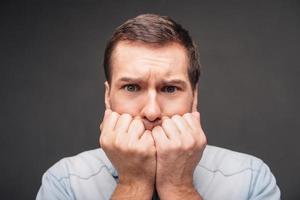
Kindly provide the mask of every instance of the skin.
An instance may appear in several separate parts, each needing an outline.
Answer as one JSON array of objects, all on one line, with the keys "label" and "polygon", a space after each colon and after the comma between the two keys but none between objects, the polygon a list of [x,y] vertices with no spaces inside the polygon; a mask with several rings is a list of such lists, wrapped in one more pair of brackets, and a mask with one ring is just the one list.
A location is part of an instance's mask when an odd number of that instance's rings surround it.
[{"label": "skin", "polygon": [[110,85],[105,81],[105,101],[106,111],[100,128],[101,130],[100,144],[103,149],[119,173],[119,182],[113,194],[111,199],[151,199],[155,185],[160,199],[201,199],[193,184],[193,173],[201,157],[206,144],[206,138],[200,124],[200,115],[197,111],[197,88],[193,92],[188,76],[188,65],[189,61],[185,49],[177,43],[171,43],[161,46],[153,46],[138,42],[123,41],[118,43],[112,57],[112,76]]}]

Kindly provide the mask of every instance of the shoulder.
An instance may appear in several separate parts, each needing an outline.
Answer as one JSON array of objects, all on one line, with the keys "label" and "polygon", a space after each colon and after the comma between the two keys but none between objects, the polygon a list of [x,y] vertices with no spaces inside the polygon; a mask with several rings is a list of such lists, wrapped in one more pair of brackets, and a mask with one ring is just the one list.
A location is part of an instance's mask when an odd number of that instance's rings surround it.
[{"label": "shoulder", "polygon": [[37,200],[44,199],[108,199],[115,187],[115,182],[116,172],[115,170],[102,149],[96,149],[94,150],[86,151],[74,156],[64,158],[57,162],[44,173],[42,180],[42,184],[37,195]]},{"label": "shoulder", "polygon": [[203,153],[203,155],[195,170],[194,177],[195,184],[199,192],[207,199],[222,199],[222,197],[226,199],[280,199],[280,191],[276,183],[275,178],[267,165],[260,159],[251,155],[213,146],[208,145]]},{"label": "shoulder", "polygon": [[100,172],[103,170],[107,170],[109,172],[113,175],[116,173],[111,163],[108,159],[103,150],[99,148],[100,149],[97,149],[86,151],[71,157],[67,157],[62,159],[52,166],[48,171],[48,172],[59,179],[70,178],[71,176],[75,176],[79,178],[87,179]]},{"label": "shoulder", "polygon": [[258,171],[263,164],[262,160],[254,156],[247,154],[234,151],[227,149],[214,146],[207,145],[207,146],[204,152],[201,160],[199,164],[199,166],[208,170],[213,171],[218,171],[224,175],[232,175],[247,170]]}]

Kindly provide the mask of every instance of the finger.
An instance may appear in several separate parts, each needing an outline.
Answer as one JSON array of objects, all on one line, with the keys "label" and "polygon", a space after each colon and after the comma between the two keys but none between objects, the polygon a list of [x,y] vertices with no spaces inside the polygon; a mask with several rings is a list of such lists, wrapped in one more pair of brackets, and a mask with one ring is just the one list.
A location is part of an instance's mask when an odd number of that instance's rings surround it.
[{"label": "finger", "polygon": [[105,120],[106,120],[108,116],[111,112],[111,110],[110,109],[106,109],[104,113],[103,119],[101,123],[100,124],[99,129],[100,127],[100,131],[102,131],[103,127],[103,124]]},{"label": "finger", "polygon": [[163,127],[157,126],[152,130],[152,134],[155,144],[155,145],[157,149],[161,149],[165,147],[169,144],[169,141],[165,133],[162,128]]},{"label": "finger", "polygon": [[135,141],[140,139],[143,134],[145,130],[143,122],[139,119],[133,119],[130,125],[129,124],[128,133],[131,141]]},{"label": "finger", "polygon": [[177,139],[179,139],[180,135],[180,133],[175,123],[176,122],[173,122],[170,118],[166,117],[163,118],[162,127],[167,137],[172,140]]},{"label": "finger", "polygon": [[194,112],[192,113],[193,117],[194,122],[195,120],[196,125],[200,131],[200,134],[196,135],[196,136],[200,137],[201,143],[207,144],[205,143],[207,143],[207,139],[205,134],[202,128],[201,123],[201,117],[199,112]]},{"label": "finger", "polygon": [[102,131],[103,126],[101,121],[100,127],[100,131]]},{"label": "finger", "polygon": [[[112,112],[110,109],[106,109],[104,115],[103,120],[100,126],[100,131],[101,131],[99,140],[100,144],[101,147],[103,148],[107,146],[115,136],[110,133],[113,132],[109,130],[109,124],[112,119],[109,119],[112,117],[113,119],[113,116],[111,116]],[[109,131],[105,131],[106,128]]]},{"label": "finger", "polygon": [[115,131],[118,133],[127,133],[131,120],[132,122],[132,117],[131,115],[126,113],[127,114],[123,114],[119,117],[115,127]]},{"label": "finger", "polygon": [[194,123],[196,127],[201,129],[202,130],[201,120],[200,113],[198,112],[193,112],[192,114]]},{"label": "finger", "polygon": [[104,114],[103,119],[107,118],[109,115],[110,113],[111,115],[112,110],[110,109],[105,109],[105,110]]},{"label": "finger", "polygon": [[142,135],[140,139],[142,145],[146,145],[144,146],[149,147],[154,146],[154,142],[151,131],[147,130],[145,130]]},{"label": "finger", "polygon": [[183,117],[188,124],[191,129],[196,130],[199,125],[198,119],[197,121],[195,117],[192,113],[187,113],[183,115]]},{"label": "finger", "polygon": [[112,112],[104,119],[103,124],[103,132],[109,133],[113,132],[114,129],[117,121],[120,115],[119,114],[115,112]]},{"label": "finger", "polygon": [[201,126],[201,120],[200,113],[198,112],[193,112],[192,114],[194,117],[194,121],[195,119],[200,126]]},{"label": "finger", "polygon": [[171,116],[173,117],[171,118],[174,123],[175,123],[177,128],[178,128],[180,133],[183,134],[190,132],[191,132],[191,129],[189,125],[185,120],[184,118],[178,115],[173,115],[175,116]]}]

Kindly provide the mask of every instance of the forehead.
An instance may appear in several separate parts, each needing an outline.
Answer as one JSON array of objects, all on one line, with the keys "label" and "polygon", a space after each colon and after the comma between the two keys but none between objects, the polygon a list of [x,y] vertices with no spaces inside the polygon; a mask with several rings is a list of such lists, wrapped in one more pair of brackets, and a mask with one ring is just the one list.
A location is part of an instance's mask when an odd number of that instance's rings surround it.
[{"label": "forehead", "polygon": [[151,45],[139,42],[135,42],[121,41],[116,46],[113,52],[111,65],[112,67],[112,80],[120,78],[120,76],[148,76],[151,74],[155,74],[156,78],[172,77],[176,76],[178,78],[188,78],[188,72],[187,74],[189,60],[187,56],[187,52],[185,48],[181,45],[174,42],[159,46],[160,45]]}]

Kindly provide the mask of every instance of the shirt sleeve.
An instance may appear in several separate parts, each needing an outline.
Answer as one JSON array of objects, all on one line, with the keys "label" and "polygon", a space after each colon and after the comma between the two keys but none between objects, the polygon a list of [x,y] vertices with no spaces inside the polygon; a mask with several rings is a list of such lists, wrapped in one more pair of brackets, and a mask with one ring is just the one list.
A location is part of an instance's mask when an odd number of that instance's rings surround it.
[{"label": "shirt sleeve", "polygon": [[252,181],[251,186],[252,186],[249,195],[249,200],[271,200],[269,199],[276,200],[280,200],[280,192],[279,188],[276,183],[276,180],[269,168],[265,163],[261,162],[260,166],[256,172],[257,173],[253,173]]},{"label": "shirt sleeve", "polygon": [[59,163],[58,165],[54,166],[45,172],[42,178],[42,183],[39,189],[38,193],[36,197],[36,200],[71,200],[75,199],[73,193],[71,189],[68,175],[64,175],[62,174],[64,170],[63,169],[63,168],[59,165],[63,163]]}]

